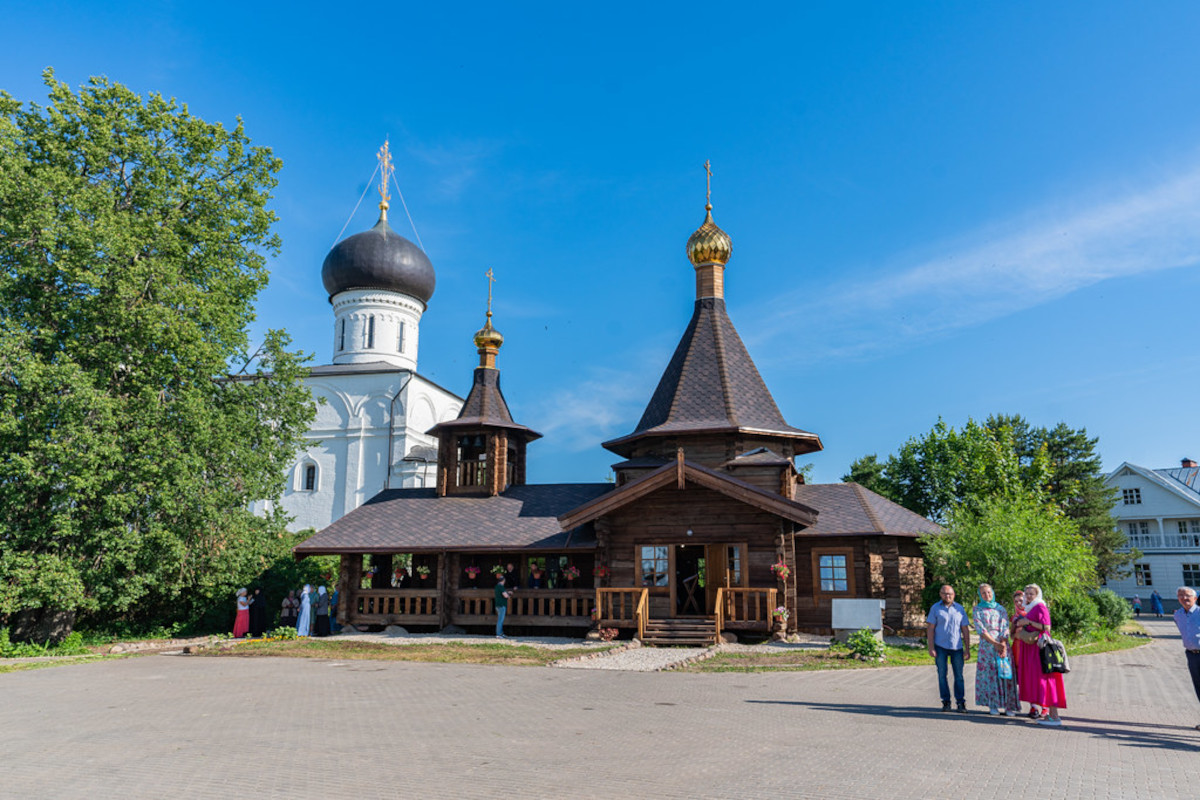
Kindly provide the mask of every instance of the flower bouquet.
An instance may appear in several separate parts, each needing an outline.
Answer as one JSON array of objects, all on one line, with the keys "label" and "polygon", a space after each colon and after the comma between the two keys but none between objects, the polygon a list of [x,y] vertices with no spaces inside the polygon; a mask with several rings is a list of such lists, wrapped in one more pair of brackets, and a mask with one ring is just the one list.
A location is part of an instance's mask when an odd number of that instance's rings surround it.
[{"label": "flower bouquet", "polygon": [[415,571],[419,578],[424,579],[428,578],[431,571],[429,567],[424,565],[415,567]]},{"label": "flower bouquet", "polygon": [[790,575],[790,568],[781,560],[771,566],[772,572],[776,575],[779,580],[787,580]]},{"label": "flower bouquet", "polygon": [[469,579],[474,580],[480,574],[481,570],[478,566],[473,565],[466,567],[464,571]]},{"label": "flower bouquet", "polygon": [[607,565],[601,564],[596,568],[595,573],[597,577],[602,578],[606,578],[610,577],[611,573],[610,569]]},{"label": "flower bouquet", "polygon": [[506,571],[503,565],[498,564],[493,566],[490,570],[491,574],[497,577],[505,575]]},{"label": "flower bouquet", "polygon": [[789,610],[784,606],[778,606],[772,612],[773,618],[778,621],[786,621],[790,616]]},{"label": "flower bouquet", "polygon": [[574,565],[568,565],[563,569],[562,573],[566,580],[572,581],[580,577],[581,573],[580,569]]}]

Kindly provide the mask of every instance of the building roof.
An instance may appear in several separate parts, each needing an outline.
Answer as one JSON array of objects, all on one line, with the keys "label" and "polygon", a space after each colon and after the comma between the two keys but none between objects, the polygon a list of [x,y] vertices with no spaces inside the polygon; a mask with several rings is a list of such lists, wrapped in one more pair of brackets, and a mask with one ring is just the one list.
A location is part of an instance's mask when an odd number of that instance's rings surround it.
[{"label": "building roof", "polygon": [[541,438],[541,434],[523,425],[515,423],[500,388],[500,377],[498,369],[480,366],[475,368],[472,388],[456,419],[435,425],[427,433],[434,434],[443,428],[459,428],[496,427],[523,432],[528,440]]},{"label": "building roof", "polygon": [[815,524],[797,533],[799,537],[824,536],[863,535],[917,536],[942,533],[941,526],[855,483],[836,483],[832,484],[809,484],[797,486],[795,494],[796,500],[817,510],[818,516]]},{"label": "building roof", "polygon": [[795,428],[787,424],[727,314],[724,299],[707,297],[696,300],[692,318],[634,432],[603,444],[608,449],[628,458],[634,441],[651,436],[676,436],[680,434],[724,432],[743,432],[791,439],[797,454],[823,449],[819,437],[815,434]]},{"label": "building roof", "polygon": [[816,519],[816,511],[808,505],[762,489],[756,486],[700,465],[678,459],[632,481],[606,494],[600,495],[563,514],[559,518],[564,527],[581,525],[613,512],[657,490],[673,485],[682,490],[688,482],[720,493],[751,506],[802,525],[812,525]]},{"label": "building roof", "polygon": [[488,497],[438,497],[434,488],[385,490],[293,549],[296,556],[378,552],[481,551],[524,549],[548,549],[590,548],[595,546],[594,532],[589,527],[564,532],[557,516],[612,490],[611,483],[592,484],[551,484],[514,486],[499,495]]},{"label": "building roof", "polygon": [[1150,469],[1124,461],[1119,467],[1111,472],[1105,479],[1106,483],[1112,484],[1114,478],[1127,469],[1141,476],[1152,483],[1193,504],[1200,505],[1200,468],[1192,467],[1182,467],[1162,469]]}]

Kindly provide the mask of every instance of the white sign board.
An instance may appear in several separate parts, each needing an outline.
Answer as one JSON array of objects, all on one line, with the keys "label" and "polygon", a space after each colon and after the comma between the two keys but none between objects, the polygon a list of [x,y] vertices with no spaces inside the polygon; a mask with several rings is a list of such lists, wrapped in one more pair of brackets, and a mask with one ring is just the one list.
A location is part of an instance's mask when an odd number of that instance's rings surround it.
[{"label": "white sign board", "polygon": [[849,630],[854,631],[865,628],[875,631],[881,631],[883,613],[885,606],[885,599],[832,599],[832,628],[836,630]]}]

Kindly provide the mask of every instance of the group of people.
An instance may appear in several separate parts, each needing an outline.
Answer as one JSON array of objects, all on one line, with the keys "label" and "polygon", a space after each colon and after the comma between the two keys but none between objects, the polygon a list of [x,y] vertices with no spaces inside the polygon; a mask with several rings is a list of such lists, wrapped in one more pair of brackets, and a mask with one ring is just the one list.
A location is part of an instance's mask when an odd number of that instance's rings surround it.
[{"label": "group of people", "polygon": [[[1150,597],[1151,603],[1151,609],[1157,618],[1162,618],[1164,614],[1164,609],[1162,599],[1157,590],[1153,590]],[[1134,594],[1132,601],[1132,605],[1135,616],[1140,618],[1142,607],[1142,602],[1139,594]]]},{"label": "group of people", "polygon": [[993,588],[987,583],[978,587],[978,599],[971,618],[956,600],[954,588],[945,584],[940,591],[941,601],[933,606],[926,619],[928,649],[936,664],[942,711],[951,711],[951,693],[947,672],[952,670],[954,695],[958,712],[967,713],[963,664],[970,656],[972,628],[979,635],[976,664],[975,703],[988,708],[991,715],[1016,716],[1021,713],[1021,702],[1030,704],[1028,716],[1046,726],[1062,726],[1059,710],[1067,707],[1062,674],[1043,672],[1038,639],[1051,631],[1051,617],[1039,586],[1031,584],[1013,595],[1012,614],[996,601]]},{"label": "group of people", "polygon": [[[279,625],[295,627],[300,636],[330,636],[333,630],[333,618],[336,607],[336,591],[332,596],[324,585],[314,590],[310,584],[305,584],[299,595],[293,590],[282,600]],[[251,637],[260,639],[268,630],[268,615],[266,599],[260,587],[256,587],[250,595],[245,587],[236,592],[236,613],[233,631],[233,638]]]}]

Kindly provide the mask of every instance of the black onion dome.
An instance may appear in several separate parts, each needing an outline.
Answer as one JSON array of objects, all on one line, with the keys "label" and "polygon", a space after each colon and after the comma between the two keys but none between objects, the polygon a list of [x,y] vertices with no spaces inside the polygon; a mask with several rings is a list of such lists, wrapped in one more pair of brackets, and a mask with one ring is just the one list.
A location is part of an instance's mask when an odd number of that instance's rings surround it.
[{"label": "black onion dome", "polygon": [[336,244],[325,258],[322,269],[323,284],[331,298],[338,293],[353,289],[380,289],[404,293],[427,303],[434,293],[436,282],[433,266],[424,252],[416,245],[391,229],[382,217],[372,229],[351,236]]}]

